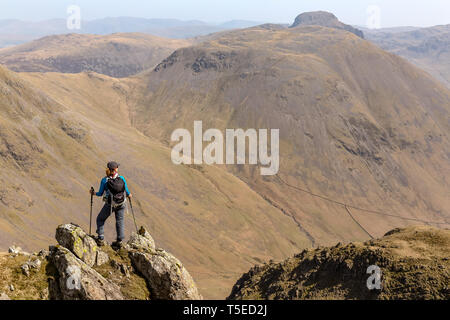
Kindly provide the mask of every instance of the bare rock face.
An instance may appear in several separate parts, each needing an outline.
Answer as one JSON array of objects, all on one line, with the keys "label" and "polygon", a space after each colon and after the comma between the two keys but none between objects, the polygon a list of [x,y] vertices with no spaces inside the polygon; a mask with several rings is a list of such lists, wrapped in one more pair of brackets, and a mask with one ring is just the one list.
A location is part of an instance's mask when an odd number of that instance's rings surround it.
[{"label": "bare rock face", "polygon": [[157,299],[168,300],[199,300],[203,298],[199,293],[196,284],[190,275],[177,258],[161,249],[151,252],[131,251],[129,254],[131,260],[135,267],[147,280],[153,297]]},{"label": "bare rock face", "polygon": [[303,25],[317,25],[332,28],[344,30],[351,32],[359,37],[364,39],[364,35],[362,31],[351,26],[343,23],[339,21],[337,17],[333,14],[328,12],[320,11],[315,12],[309,12],[303,13],[297,16],[291,28]]},{"label": "bare rock face", "polygon": [[53,284],[49,288],[51,296],[64,300],[123,300],[123,296],[118,286],[108,281],[97,272],[85,263],[79,259],[70,251],[65,247],[57,246],[51,254],[50,259],[58,271],[59,276],[57,285]]},{"label": "bare rock face", "polygon": [[73,254],[84,262],[91,267],[96,263],[98,247],[94,239],[86,234],[79,226],[72,224],[59,225],[56,231],[56,239],[60,245],[70,250]]},{"label": "bare rock face", "polygon": [[100,250],[97,251],[96,262],[96,266],[101,266],[109,262],[109,258],[108,254]]}]

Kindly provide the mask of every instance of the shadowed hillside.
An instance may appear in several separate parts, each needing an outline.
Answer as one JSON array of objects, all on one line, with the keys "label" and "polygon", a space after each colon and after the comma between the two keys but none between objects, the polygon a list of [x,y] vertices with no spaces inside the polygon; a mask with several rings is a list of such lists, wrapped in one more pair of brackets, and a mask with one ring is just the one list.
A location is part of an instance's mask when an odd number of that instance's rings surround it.
[{"label": "shadowed hillside", "polygon": [[207,35],[211,33],[225,30],[250,27],[261,23],[243,20],[233,20],[218,24],[212,24],[197,20],[185,21],[174,19],[151,19],[131,17],[109,17],[89,21],[81,20],[81,28],[77,30],[71,30],[67,28],[67,19],[55,19],[39,21],[23,21],[15,19],[4,19],[0,20],[0,48],[18,45],[50,35],[59,35],[73,33],[86,34],[107,35],[115,33],[143,33],[159,37],[163,37],[175,39],[185,39],[194,37]]},{"label": "shadowed hillside", "polygon": [[124,77],[136,74],[146,69],[153,67],[176,49],[189,45],[191,41],[160,38],[146,34],[132,33],[114,34],[105,36],[73,34],[50,36],[21,45],[0,50],[0,63],[5,65],[13,71],[26,72],[50,72],[77,73],[85,71],[91,71],[115,77]]},{"label": "shadowed hillside", "polygon": [[369,40],[375,43],[385,50],[399,55],[407,59],[414,64],[425,70],[449,87],[450,87],[450,25],[444,25],[427,28],[418,28],[411,30],[406,30],[402,32],[397,32],[394,30],[386,30],[382,29],[378,31],[367,31],[367,36]]}]

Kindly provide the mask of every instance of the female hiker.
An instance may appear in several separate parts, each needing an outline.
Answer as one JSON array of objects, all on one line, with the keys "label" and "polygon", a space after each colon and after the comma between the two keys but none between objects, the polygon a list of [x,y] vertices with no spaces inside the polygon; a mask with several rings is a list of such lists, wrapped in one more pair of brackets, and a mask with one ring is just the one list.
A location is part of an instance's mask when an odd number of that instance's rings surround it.
[{"label": "female hiker", "polygon": [[119,248],[122,246],[122,242],[125,236],[124,233],[124,217],[126,206],[126,197],[131,198],[132,196],[128,189],[126,179],[118,174],[119,163],[112,161],[107,164],[106,175],[101,181],[99,191],[95,193],[93,188],[90,189],[91,194],[99,197],[103,196],[103,200],[105,203],[98,215],[96,220],[97,224],[97,233],[98,235],[97,242],[99,246],[105,245],[104,236],[104,224],[108,217],[114,212],[116,220],[116,230],[117,236],[116,241],[111,245]]}]

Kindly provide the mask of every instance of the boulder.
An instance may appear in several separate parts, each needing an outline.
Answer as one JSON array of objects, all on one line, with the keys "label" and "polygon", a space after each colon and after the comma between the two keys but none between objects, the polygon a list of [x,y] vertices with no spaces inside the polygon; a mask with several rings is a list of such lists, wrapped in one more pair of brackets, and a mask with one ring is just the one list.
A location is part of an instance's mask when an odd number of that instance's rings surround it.
[{"label": "boulder", "polygon": [[12,254],[18,254],[22,251],[21,247],[19,247],[12,245],[14,246],[9,247],[8,252]]},{"label": "boulder", "polygon": [[109,260],[109,257],[107,253],[100,250],[97,251],[96,261],[96,265],[99,266],[106,264]]},{"label": "boulder", "polygon": [[54,249],[49,258],[58,271],[58,275],[57,286],[53,285],[48,288],[56,292],[50,292],[50,296],[65,300],[123,300],[123,296],[118,286],[108,281],[88,265],[79,259],[72,252],[66,248],[59,246]]},{"label": "boulder", "polygon": [[23,251],[21,247],[16,246],[12,245],[8,250],[8,252],[14,256],[21,255],[26,255],[26,256],[30,255],[30,254],[24,251]]},{"label": "boulder", "polygon": [[41,260],[37,257],[33,257],[35,258],[31,258],[21,266],[22,273],[28,277],[30,275],[30,271],[33,269],[38,270],[36,271],[40,270],[42,264]]},{"label": "boulder", "polygon": [[22,265],[21,268],[23,274],[28,277],[30,274],[30,268],[28,264],[29,263],[26,263]]},{"label": "boulder", "polygon": [[29,267],[34,269],[38,270],[42,267],[41,266],[42,263],[40,259],[36,257],[37,258],[31,259],[27,262],[27,263]]},{"label": "boulder", "polygon": [[190,275],[177,258],[163,250],[158,250],[151,252],[145,252],[134,250],[129,252],[130,258],[134,266],[145,278],[148,282],[149,287],[153,298],[163,300],[199,300],[203,298],[199,293],[195,283]]},{"label": "boulder", "polygon": [[98,247],[94,239],[88,235],[78,226],[74,224],[66,224],[58,226],[56,233],[56,239],[60,245],[70,250],[73,254],[84,262],[91,267],[96,263]]},{"label": "boulder", "polygon": [[44,249],[43,249],[39,251],[37,255],[38,257],[45,258],[48,256],[49,253],[50,252]]},{"label": "boulder", "polygon": [[151,252],[155,251],[155,243],[152,237],[151,236],[144,227],[141,227],[138,233],[132,233],[130,239],[127,244],[128,244],[128,249],[135,249],[141,251]]}]

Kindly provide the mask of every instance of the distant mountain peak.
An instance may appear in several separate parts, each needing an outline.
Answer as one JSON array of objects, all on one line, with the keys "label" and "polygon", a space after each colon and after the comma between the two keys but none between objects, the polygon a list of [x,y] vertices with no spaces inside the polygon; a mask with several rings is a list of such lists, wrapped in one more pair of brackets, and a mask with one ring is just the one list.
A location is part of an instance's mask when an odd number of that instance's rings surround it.
[{"label": "distant mountain peak", "polygon": [[351,26],[343,23],[333,14],[329,12],[323,11],[317,11],[313,12],[306,12],[301,14],[297,16],[294,22],[291,26],[291,28],[304,25],[316,25],[338,29],[345,30],[350,32],[364,39],[364,35],[362,31]]},{"label": "distant mountain peak", "polygon": [[297,25],[306,24],[306,25],[311,24],[322,23],[331,21],[335,21],[337,22],[339,21],[337,17],[333,14],[329,12],[323,11],[316,11],[312,12],[306,12],[301,14],[296,17],[293,27]]}]

